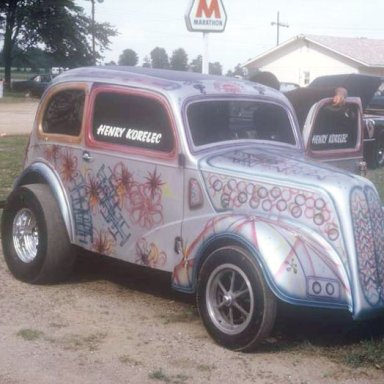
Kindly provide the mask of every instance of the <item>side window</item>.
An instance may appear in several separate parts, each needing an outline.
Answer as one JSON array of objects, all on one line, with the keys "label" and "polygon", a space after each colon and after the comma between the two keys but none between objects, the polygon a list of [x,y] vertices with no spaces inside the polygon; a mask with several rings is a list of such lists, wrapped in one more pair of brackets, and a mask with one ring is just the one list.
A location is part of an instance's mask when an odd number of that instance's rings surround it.
[{"label": "side window", "polygon": [[73,136],[78,136],[80,135],[83,116],[85,93],[83,90],[73,89],[75,90],[67,90],[61,91],[53,95],[49,101],[44,113],[42,124],[43,133],[56,134],[61,134]]},{"label": "side window", "polygon": [[102,92],[97,95],[94,103],[93,122],[93,136],[95,140],[110,143],[154,150],[165,152],[170,152],[174,146],[174,138],[167,112],[160,102],[152,98],[142,96],[126,94],[121,94],[113,92]]},{"label": "side window", "polygon": [[356,147],[357,143],[359,127],[359,120],[358,105],[350,104],[340,108],[336,108],[330,105],[323,106],[316,115],[311,140],[311,149],[317,151],[341,149],[352,149]]}]

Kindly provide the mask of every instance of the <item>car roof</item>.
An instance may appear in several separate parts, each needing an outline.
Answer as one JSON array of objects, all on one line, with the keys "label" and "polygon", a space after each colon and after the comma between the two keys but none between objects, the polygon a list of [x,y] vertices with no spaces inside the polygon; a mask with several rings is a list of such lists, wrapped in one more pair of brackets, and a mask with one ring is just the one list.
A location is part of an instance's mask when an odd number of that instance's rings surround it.
[{"label": "car roof", "polygon": [[256,83],[223,76],[207,75],[191,72],[169,70],[138,67],[116,66],[96,66],[92,67],[83,67],[70,70],[64,72],[58,76],[52,81],[52,85],[67,82],[79,82],[102,83],[143,88],[154,90],[171,95],[179,99],[200,95],[225,95],[248,96],[267,96],[276,99],[285,100],[285,97],[279,92],[268,87]]}]

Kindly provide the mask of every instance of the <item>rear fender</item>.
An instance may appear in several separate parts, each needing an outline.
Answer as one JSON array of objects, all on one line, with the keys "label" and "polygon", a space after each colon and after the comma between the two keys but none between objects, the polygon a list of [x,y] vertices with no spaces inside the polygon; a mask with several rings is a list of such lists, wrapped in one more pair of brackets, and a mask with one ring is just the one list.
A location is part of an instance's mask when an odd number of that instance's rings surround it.
[{"label": "rear fender", "polygon": [[55,170],[54,170],[44,162],[36,162],[31,164],[23,171],[14,184],[14,188],[24,185],[40,183],[48,185],[53,195],[56,200],[62,215],[70,241],[73,242],[74,238],[74,224],[73,217],[71,212],[69,200],[61,181]]}]

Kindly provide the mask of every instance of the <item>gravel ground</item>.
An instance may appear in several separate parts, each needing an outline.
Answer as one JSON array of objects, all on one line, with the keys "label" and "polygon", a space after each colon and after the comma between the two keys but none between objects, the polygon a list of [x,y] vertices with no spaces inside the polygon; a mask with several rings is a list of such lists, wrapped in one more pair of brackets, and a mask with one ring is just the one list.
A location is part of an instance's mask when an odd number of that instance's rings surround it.
[{"label": "gravel ground", "polygon": [[[275,331],[267,344],[254,353],[243,354],[229,351],[215,344],[207,334],[199,318],[192,297],[172,292],[168,274],[126,265],[116,261],[87,256],[80,259],[70,281],[64,284],[49,286],[28,285],[14,279],[0,254],[0,344],[0,384],[28,384],[36,382],[40,384],[151,383],[267,383],[271,384],[282,383],[383,383],[383,371],[373,369],[352,369],[332,361],[314,347],[295,346],[296,333],[303,324],[299,322],[295,332],[286,331],[282,335]],[[305,331],[313,335],[319,332],[318,324]],[[293,339],[280,348],[277,338]]]}]

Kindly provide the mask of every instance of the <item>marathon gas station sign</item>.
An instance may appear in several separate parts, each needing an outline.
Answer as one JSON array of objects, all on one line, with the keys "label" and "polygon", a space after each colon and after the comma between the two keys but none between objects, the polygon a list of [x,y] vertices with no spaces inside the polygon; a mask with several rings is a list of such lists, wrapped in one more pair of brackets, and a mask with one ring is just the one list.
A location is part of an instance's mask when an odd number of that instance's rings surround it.
[{"label": "marathon gas station sign", "polygon": [[222,0],[192,0],[189,6],[185,15],[185,19],[188,30],[192,32],[223,32],[226,25],[227,17],[224,6]]}]

